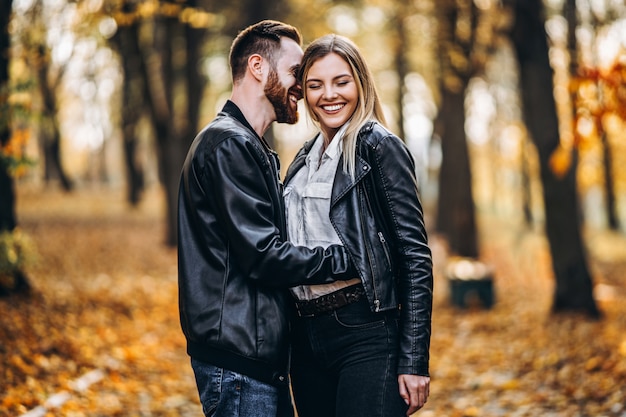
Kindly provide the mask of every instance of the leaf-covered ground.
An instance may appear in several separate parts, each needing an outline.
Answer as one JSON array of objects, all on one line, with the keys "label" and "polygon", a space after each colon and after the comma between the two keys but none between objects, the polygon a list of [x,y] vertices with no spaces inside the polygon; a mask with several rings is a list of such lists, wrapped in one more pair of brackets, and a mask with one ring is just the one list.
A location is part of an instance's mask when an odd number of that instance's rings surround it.
[{"label": "leaf-covered ground", "polygon": [[[0,416],[156,416],[179,416],[198,417],[202,415],[178,322],[176,276],[176,251],[165,247],[160,193],[150,192],[140,207],[131,211],[125,206],[122,193],[105,189],[71,194],[28,189],[19,191],[18,214],[21,227],[35,241],[38,261],[27,270],[35,290],[33,295],[0,299]],[[513,226],[490,219],[481,224],[482,258],[493,267],[497,300],[494,308],[486,310],[477,305],[463,311],[451,306],[444,273],[445,251],[433,235],[432,242],[436,265],[434,318],[431,354],[432,388],[428,404],[417,416],[431,417],[494,416],[607,416],[626,417],[626,238],[615,234],[590,232],[586,235],[599,304],[605,317],[597,322],[578,316],[551,316],[549,312],[553,285],[546,243],[539,232],[510,231]]]}]

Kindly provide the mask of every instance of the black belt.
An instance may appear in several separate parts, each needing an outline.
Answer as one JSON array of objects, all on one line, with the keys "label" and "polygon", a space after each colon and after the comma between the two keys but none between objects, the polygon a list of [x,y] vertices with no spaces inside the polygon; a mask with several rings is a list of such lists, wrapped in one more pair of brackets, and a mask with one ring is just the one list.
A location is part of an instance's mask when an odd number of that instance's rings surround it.
[{"label": "black belt", "polygon": [[296,300],[295,305],[299,317],[312,317],[320,314],[329,312],[358,301],[360,299],[365,295],[365,290],[361,284],[356,284],[319,297],[311,300]]}]

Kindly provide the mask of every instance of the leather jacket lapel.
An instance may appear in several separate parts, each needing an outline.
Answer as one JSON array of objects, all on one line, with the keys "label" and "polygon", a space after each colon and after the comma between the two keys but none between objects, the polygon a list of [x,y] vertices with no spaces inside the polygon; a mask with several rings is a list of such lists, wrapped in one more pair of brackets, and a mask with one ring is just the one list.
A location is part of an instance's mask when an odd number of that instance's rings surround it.
[{"label": "leather jacket lapel", "polygon": [[357,155],[355,167],[355,176],[354,181],[351,177],[343,168],[343,154],[338,165],[333,186],[331,198],[331,208],[337,204],[338,200],[346,194],[371,171],[371,167],[364,159]]}]

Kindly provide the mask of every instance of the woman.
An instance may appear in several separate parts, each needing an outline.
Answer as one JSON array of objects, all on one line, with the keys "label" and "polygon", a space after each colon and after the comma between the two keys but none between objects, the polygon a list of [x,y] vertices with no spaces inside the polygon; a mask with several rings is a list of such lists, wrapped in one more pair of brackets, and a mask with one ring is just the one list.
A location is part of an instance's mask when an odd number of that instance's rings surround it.
[{"label": "woman", "polygon": [[402,141],[383,127],[384,117],[372,76],[358,48],[347,38],[332,34],[316,39],[305,51],[299,75],[308,112],[321,131],[296,156],[286,175],[285,197],[289,238],[294,244],[312,247],[339,243],[346,247],[359,273],[353,280],[292,288],[297,313],[293,320],[292,361],[291,374],[296,408],[300,417],[393,416],[410,415],[422,407],[427,400],[430,381],[428,368],[432,302],[432,264],[416,182],[414,161]]}]

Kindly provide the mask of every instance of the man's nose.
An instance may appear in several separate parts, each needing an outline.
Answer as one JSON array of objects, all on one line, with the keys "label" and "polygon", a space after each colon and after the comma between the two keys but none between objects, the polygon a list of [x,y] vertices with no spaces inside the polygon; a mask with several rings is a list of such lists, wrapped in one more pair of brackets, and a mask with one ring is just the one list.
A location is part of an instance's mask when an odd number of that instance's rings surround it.
[{"label": "man's nose", "polygon": [[289,93],[295,95],[298,99],[298,100],[303,98],[303,88],[300,82],[296,80],[296,81],[289,89]]}]

